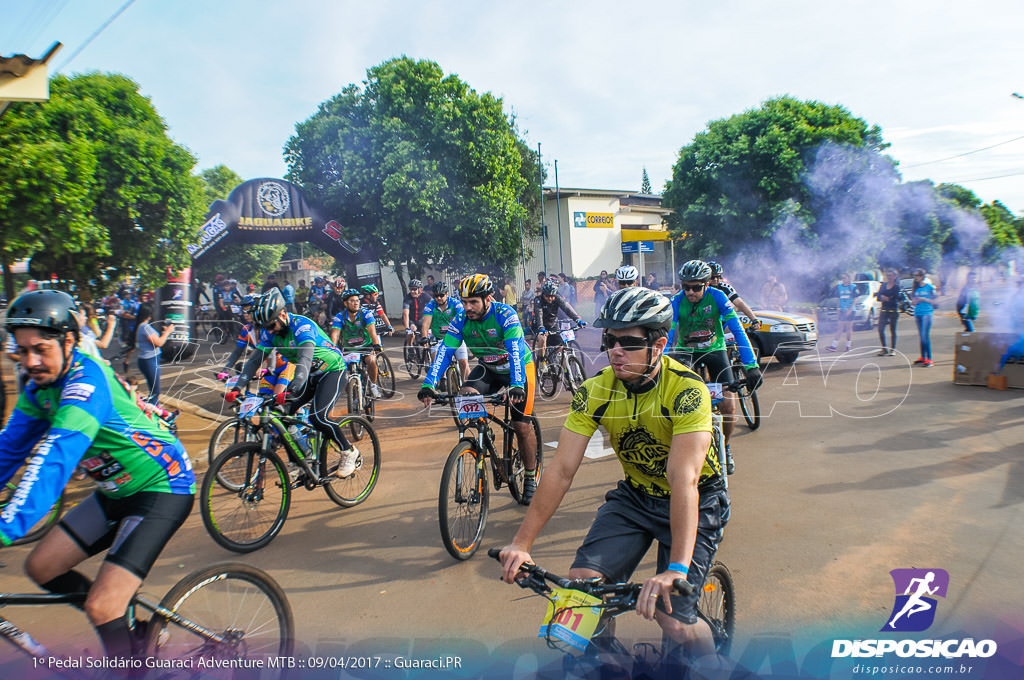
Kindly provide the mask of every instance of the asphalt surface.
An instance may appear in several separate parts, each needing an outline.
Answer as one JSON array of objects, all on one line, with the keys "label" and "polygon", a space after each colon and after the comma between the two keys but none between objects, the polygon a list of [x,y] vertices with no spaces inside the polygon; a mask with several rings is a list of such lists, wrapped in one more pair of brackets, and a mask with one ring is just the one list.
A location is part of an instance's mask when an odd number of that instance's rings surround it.
[{"label": "asphalt surface", "polygon": [[[930,634],[981,635],[994,629],[1022,633],[1020,567],[1024,560],[1024,392],[952,385],[955,320],[942,315],[933,329],[934,368],[911,367],[918,345],[913,323],[903,319],[897,357],[876,357],[876,331],[855,332],[853,353],[807,353],[790,367],[769,365],[760,395],[764,422],[756,433],[738,425],[734,441],[738,472],[730,478],[732,517],[718,554],[735,578],[738,620],[734,654],[745,666],[765,673],[795,671],[814,649],[836,637],[876,637],[893,605],[892,568],[945,568],[951,583]],[[499,580],[497,565],[482,552],[466,562],[454,562],[441,546],[437,523],[437,491],[442,463],[457,437],[448,417],[427,418],[413,396],[420,382],[410,380],[397,364],[400,393],[379,405],[377,425],[383,448],[382,476],[370,499],[356,508],[340,509],[319,492],[297,491],[283,532],[265,549],[240,556],[217,547],[204,531],[197,509],[162,554],[144,589],[159,595],[188,571],[222,560],[244,561],[269,571],[286,589],[295,614],[302,654],[450,654],[502,663],[503,674],[528,676],[531,669],[559,659],[535,637],[545,602]],[[534,559],[554,571],[565,571],[604,494],[621,476],[621,467],[596,440],[562,505],[533,548]],[[195,406],[181,417],[181,436],[202,475],[206,441],[216,423],[194,414],[220,410],[219,388],[212,378],[224,348],[202,349],[190,366],[164,367],[164,392]],[[78,611],[36,608],[3,613],[67,654],[98,650],[98,641]],[[501,546],[511,538],[525,512],[503,490],[493,493],[484,546]],[[18,547],[1,552],[0,591],[32,591],[19,566],[30,548]],[[537,405],[546,443],[556,441],[569,401],[563,394]],[[624,615],[617,631],[623,639],[656,639],[656,626]],[[17,668],[8,649],[0,647],[0,678]],[[596,347],[596,330],[580,333],[585,349]],[[637,578],[654,572],[652,554],[639,567]],[[834,677],[848,677],[850,664],[836,662]],[[336,669],[327,674],[305,673],[299,677],[349,677]],[[450,677],[439,670],[415,676]]]}]

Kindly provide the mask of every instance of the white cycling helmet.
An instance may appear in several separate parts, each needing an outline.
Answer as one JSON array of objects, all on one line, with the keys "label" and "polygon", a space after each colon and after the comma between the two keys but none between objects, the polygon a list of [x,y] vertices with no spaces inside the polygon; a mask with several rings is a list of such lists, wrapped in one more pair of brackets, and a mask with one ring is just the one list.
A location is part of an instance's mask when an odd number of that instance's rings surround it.
[{"label": "white cycling helmet", "polygon": [[621,282],[633,282],[637,280],[639,273],[636,267],[629,265],[619,266],[615,273],[616,279]]}]

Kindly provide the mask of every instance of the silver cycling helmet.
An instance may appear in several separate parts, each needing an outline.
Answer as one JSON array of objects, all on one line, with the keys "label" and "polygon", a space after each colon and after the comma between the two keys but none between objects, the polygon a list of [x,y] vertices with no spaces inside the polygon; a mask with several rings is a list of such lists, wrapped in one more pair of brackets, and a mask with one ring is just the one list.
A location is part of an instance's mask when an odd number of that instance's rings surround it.
[{"label": "silver cycling helmet", "polygon": [[273,288],[257,298],[252,311],[253,322],[260,327],[267,327],[279,317],[281,311],[285,309],[286,304],[280,289]]},{"label": "silver cycling helmet", "polygon": [[638,287],[629,287],[614,292],[606,300],[593,326],[601,328],[618,329],[636,327],[643,327],[649,330],[659,330],[667,332],[673,322],[673,312],[670,300],[663,295],[650,289]]},{"label": "silver cycling helmet", "polygon": [[621,282],[632,282],[637,280],[639,273],[636,267],[629,265],[623,265],[618,268],[615,273],[616,279]]},{"label": "silver cycling helmet", "polygon": [[680,268],[678,273],[681,281],[694,281],[707,282],[712,277],[712,268],[704,261],[695,259],[687,262]]}]

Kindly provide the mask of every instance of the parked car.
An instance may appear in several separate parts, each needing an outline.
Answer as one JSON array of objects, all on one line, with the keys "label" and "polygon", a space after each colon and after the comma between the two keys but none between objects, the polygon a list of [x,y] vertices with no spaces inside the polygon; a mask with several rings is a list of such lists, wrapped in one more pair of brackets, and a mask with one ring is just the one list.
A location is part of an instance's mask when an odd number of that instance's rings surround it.
[{"label": "parked car", "polygon": [[[739,314],[755,354],[761,360],[773,357],[782,364],[791,364],[796,360],[800,352],[814,349],[817,341],[817,330],[815,321],[808,317],[791,313],[754,309],[754,313],[761,322],[759,330],[753,332],[750,328],[750,321],[745,315]],[[727,341],[731,334],[726,330]]]},{"label": "parked car", "polygon": [[[856,293],[853,303],[855,329],[872,329],[881,309],[881,302],[875,295],[881,287],[881,282],[872,280],[860,280],[852,282],[856,289]],[[817,318],[819,328],[829,327],[833,328],[837,325],[838,309],[839,303],[838,299],[837,286],[833,286],[828,297],[818,303]]]}]

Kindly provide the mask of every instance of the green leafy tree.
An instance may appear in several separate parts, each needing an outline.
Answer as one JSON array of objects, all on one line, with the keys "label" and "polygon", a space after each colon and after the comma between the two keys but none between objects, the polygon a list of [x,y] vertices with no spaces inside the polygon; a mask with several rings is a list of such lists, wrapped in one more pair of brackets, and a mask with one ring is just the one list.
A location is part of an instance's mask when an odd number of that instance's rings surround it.
[{"label": "green leafy tree", "polygon": [[652,189],[649,177],[645,166],[642,173],[642,179],[640,193],[643,194],[648,195],[652,194]]},{"label": "green leafy tree", "polygon": [[352,84],[324,103],[312,117],[298,124],[285,149],[289,180],[299,184],[344,224],[363,247],[376,251],[381,262],[392,262],[412,276],[420,276],[426,263],[468,271],[483,262],[515,262],[520,254],[519,222],[530,217],[528,191],[538,193],[536,165],[526,164],[513,119],[504,113],[502,100],[488,93],[479,94],[455,75],[446,75],[435,62],[400,57],[369,69],[362,87]]},{"label": "green leafy tree", "polygon": [[[33,251],[33,271],[46,275],[53,271],[81,286],[102,284],[103,276],[137,275],[148,285],[161,284],[165,268],[183,268],[190,261],[183,246],[203,214],[197,186],[190,174],[194,159],[188,151],[168,138],[166,126],[147,98],[139,93],[137,84],[122,75],[93,73],[69,78],[57,75],[51,82],[49,102],[18,106],[0,121],[0,142],[5,150],[5,165],[23,165],[21,180],[9,167],[0,171],[0,192],[15,195],[24,213],[1,218],[21,221],[9,228],[10,250]],[[45,176],[36,161],[49,171]],[[51,201],[51,207],[37,205]]]},{"label": "green leafy tree", "polygon": [[1020,248],[1022,244],[1021,234],[1024,227],[1024,220],[1015,216],[1004,204],[997,200],[980,207],[980,212],[988,226],[989,234],[981,248],[981,255],[986,262],[993,262],[998,260],[1001,253],[1012,248]]},{"label": "green leafy tree", "polygon": [[666,220],[674,237],[686,235],[685,245],[694,256],[712,257],[730,254],[739,243],[755,248],[784,226],[798,226],[797,240],[815,242],[817,210],[822,207],[819,193],[804,180],[824,143],[867,150],[873,157],[852,155],[839,162],[883,169],[888,164],[893,183],[896,179],[890,162],[878,154],[886,147],[878,127],[869,125],[840,106],[782,97],[766,101],[760,108],[709,123],[707,129],[681,150],[664,194],[664,205],[674,211]]}]

